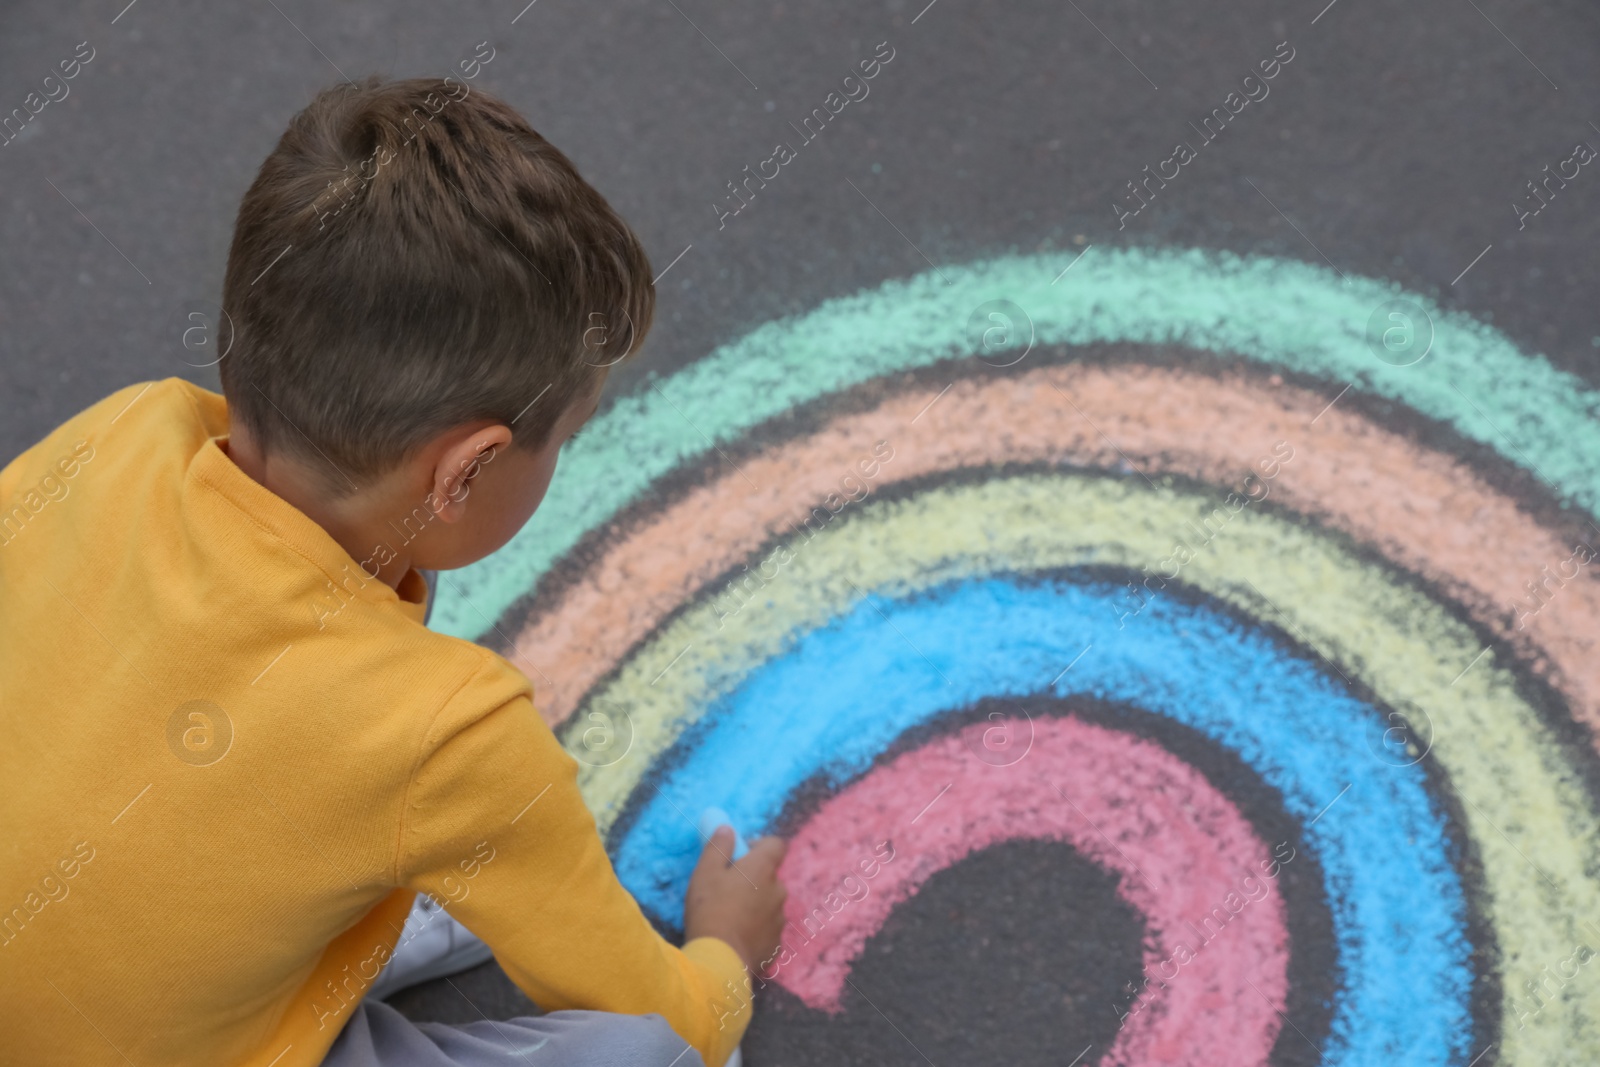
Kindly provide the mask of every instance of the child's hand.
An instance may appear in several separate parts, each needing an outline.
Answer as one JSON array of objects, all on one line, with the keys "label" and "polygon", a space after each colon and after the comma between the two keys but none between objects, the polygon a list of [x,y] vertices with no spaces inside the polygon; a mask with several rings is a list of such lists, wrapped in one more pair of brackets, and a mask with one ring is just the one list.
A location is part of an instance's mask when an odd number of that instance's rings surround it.
[{"label": "child's hand", "polygon": [[788,848],[785,839],[769,836],[756,840],[742,858],[730,863],[736,837],[731,826],[721,826],[713,833],[690,880],[685,907],[685,934],[687,939],[708,936],[722,939],[735,949],[751,972],[755,972],[776,953],[784,920],[783,906],[788,893],[775,874]]}]

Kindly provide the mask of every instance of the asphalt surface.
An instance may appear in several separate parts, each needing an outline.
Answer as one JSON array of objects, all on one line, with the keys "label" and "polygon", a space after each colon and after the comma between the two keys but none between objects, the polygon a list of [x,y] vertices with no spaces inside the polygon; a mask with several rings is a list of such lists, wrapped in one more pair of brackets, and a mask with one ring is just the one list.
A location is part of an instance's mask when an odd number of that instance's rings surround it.
[{"label": "asphalt surface", "polygon": [[[715,5],[705,1],[313,4],[306,1],[26,3],[0,8],[0,115],[9,114],[84,41],[93,51],[68,88],[0,149],[0,463],[68,416],[129,382],[178,375],[215,389],[215,370],[194,367],[181,339],[193,312],[218,298],[236,204],[288,119],[317,90],[350,75],[443,73],[487,40],[495,55],[475,84],[505,97],[566,153],[641,234],[660,277],[657,323],[641,357],[612,376],[613,395],[683,365],[766,321],[936,266],[1012,251],[1059,252],[1063,268],[1085,247],[1190,246],[1286,256],[1397,282],[1493,324],[1522,346],[1600,386],[1600,323],[1594,311],[1600,170],[1586,166],[1540,213],[1518,220],[1528,187],[1585,142],[1600,148],[1600,9],[1586,0],[1424,0],[1379,6],[1370,0],[1012,3],[966,1]],[[1139,976],[1139,920],[1119,902],[1108,876],[1058,846],[1019,844],[991,850],[937,876],[876,935],[859,965],[860,999],[827,1023],[775,990],[747,1046],[752,1063],[1068,1062],[1077,1051],[1043,1045],[1041,1018],[1114,1033],[1117,990]],[[1142,211],[1118,222],[1118,198],[1283,43],[1294,55],[1254,103]],[[869,88],[739,213],[728,217],[728,183],[755,166],[881,42],[894,51]],[[395,998],[414,1017],[466,1021],[529,1009],[493,965]],[[1308,1000],[1290,1014],[1314,1029],[1319,1009]],[[907,1031],[897,1038],[873,1003]]]},{"label": "asphalt surface", "polygon": [[[1061,250],[1063,267],[1084,243],[1186,245],[1286,255],[1393,280],[1493,322],[1517,341],[1593,381],[1600,377],[1600,334],[1589,297],[1600,225],[1589,167],[1521,230],[1512,204],[1586,138],[1599,147],[1600,10],[1580,0],[1551,3],[1444,0],[1377,6],[1366,0],[1294,3],[938,3],[713,5],[697,2],[481,4],[138,3],[10,3],[0,15],[0,113],[10,113],[84,40],[95,56],[0,155],[0,450],[7,460],[68,415],[127,383],[175,374],[216,386],[181,342],[190,311],[217,297],[236,203],[288,118],[321,86],[371,70],[406,75],[446,71],[488,39],[495,55],[476,83],[506,97],[570,156],[641,234],[659,271],[688,249],[661,281],[658,322],[639,361],[612,379],[619,391],[650,370],[663,373],[766,321],[901,275],[1010,250]],[[1112,203],[1285,40],[1295,57],[1236,121],[1121,231]],[[744,209],[718,226],[728,183],[758,163],[882,41],[895,51],[860,103],[853,103]]]}]

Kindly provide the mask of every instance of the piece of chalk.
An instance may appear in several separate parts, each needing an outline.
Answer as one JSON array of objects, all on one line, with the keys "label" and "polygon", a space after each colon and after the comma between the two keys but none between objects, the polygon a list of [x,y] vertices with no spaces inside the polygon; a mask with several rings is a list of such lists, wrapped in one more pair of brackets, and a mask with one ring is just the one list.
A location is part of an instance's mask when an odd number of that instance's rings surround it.
[{"label": "piece of chalk", "polygon": [[735,828],[735,842],[731,858],[735,860],[742,858],[748,851],[748,846],[726,812],[717,807],[708,807],[701,814],[699,821],[699,833],[707,842],[718,827],[726,825]]}]

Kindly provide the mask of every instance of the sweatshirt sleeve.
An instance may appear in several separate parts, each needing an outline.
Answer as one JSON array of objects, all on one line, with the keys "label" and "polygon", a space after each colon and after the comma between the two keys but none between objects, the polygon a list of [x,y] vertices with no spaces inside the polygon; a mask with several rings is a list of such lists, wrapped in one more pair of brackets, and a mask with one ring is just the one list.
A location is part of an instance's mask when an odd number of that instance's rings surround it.
[{"label": "sweatshirt sleeve", "polygon": [[749,980],[738,954],[722,940],[701,937],[679,949],[662,939],[617,878],[577,786],[577,767],[523,694],[481,715],[442,713],[428,734],[405,802],[400,833],[397,881],[432,896],[487,945],[510,977],[542,1010],[583,1009],[629,1014],[659,1013],[713,1067],[720,1067],[739,1042],[750,1019]]}]

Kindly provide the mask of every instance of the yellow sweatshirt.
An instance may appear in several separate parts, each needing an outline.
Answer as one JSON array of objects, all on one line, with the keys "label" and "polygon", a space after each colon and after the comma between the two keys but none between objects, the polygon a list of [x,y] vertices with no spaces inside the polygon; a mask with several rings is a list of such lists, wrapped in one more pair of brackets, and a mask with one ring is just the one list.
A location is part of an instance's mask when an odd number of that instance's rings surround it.
[{"label": "yellow sweatshirt", "polygon": [[0,1015],[0,1061],[19,1064],[298,1067],[318,1064],[393,947],[416,891],[428,892],[489,945],[508,974],[541,1008],[660,1014],[714,1067],[736,1046],[749,1019],[743,965],[727,943],[706,937],[677,949],[657,935],[616,878],[576,786],[576,766],[532,708],[527,680],[500,655],[423,627],[426,586],[413,569],[396,590],[371,578],[319,525],[244,474],[223,451],[229,424],[223,398],[177,379],[129,387],[75,417],[0,471]]}]

